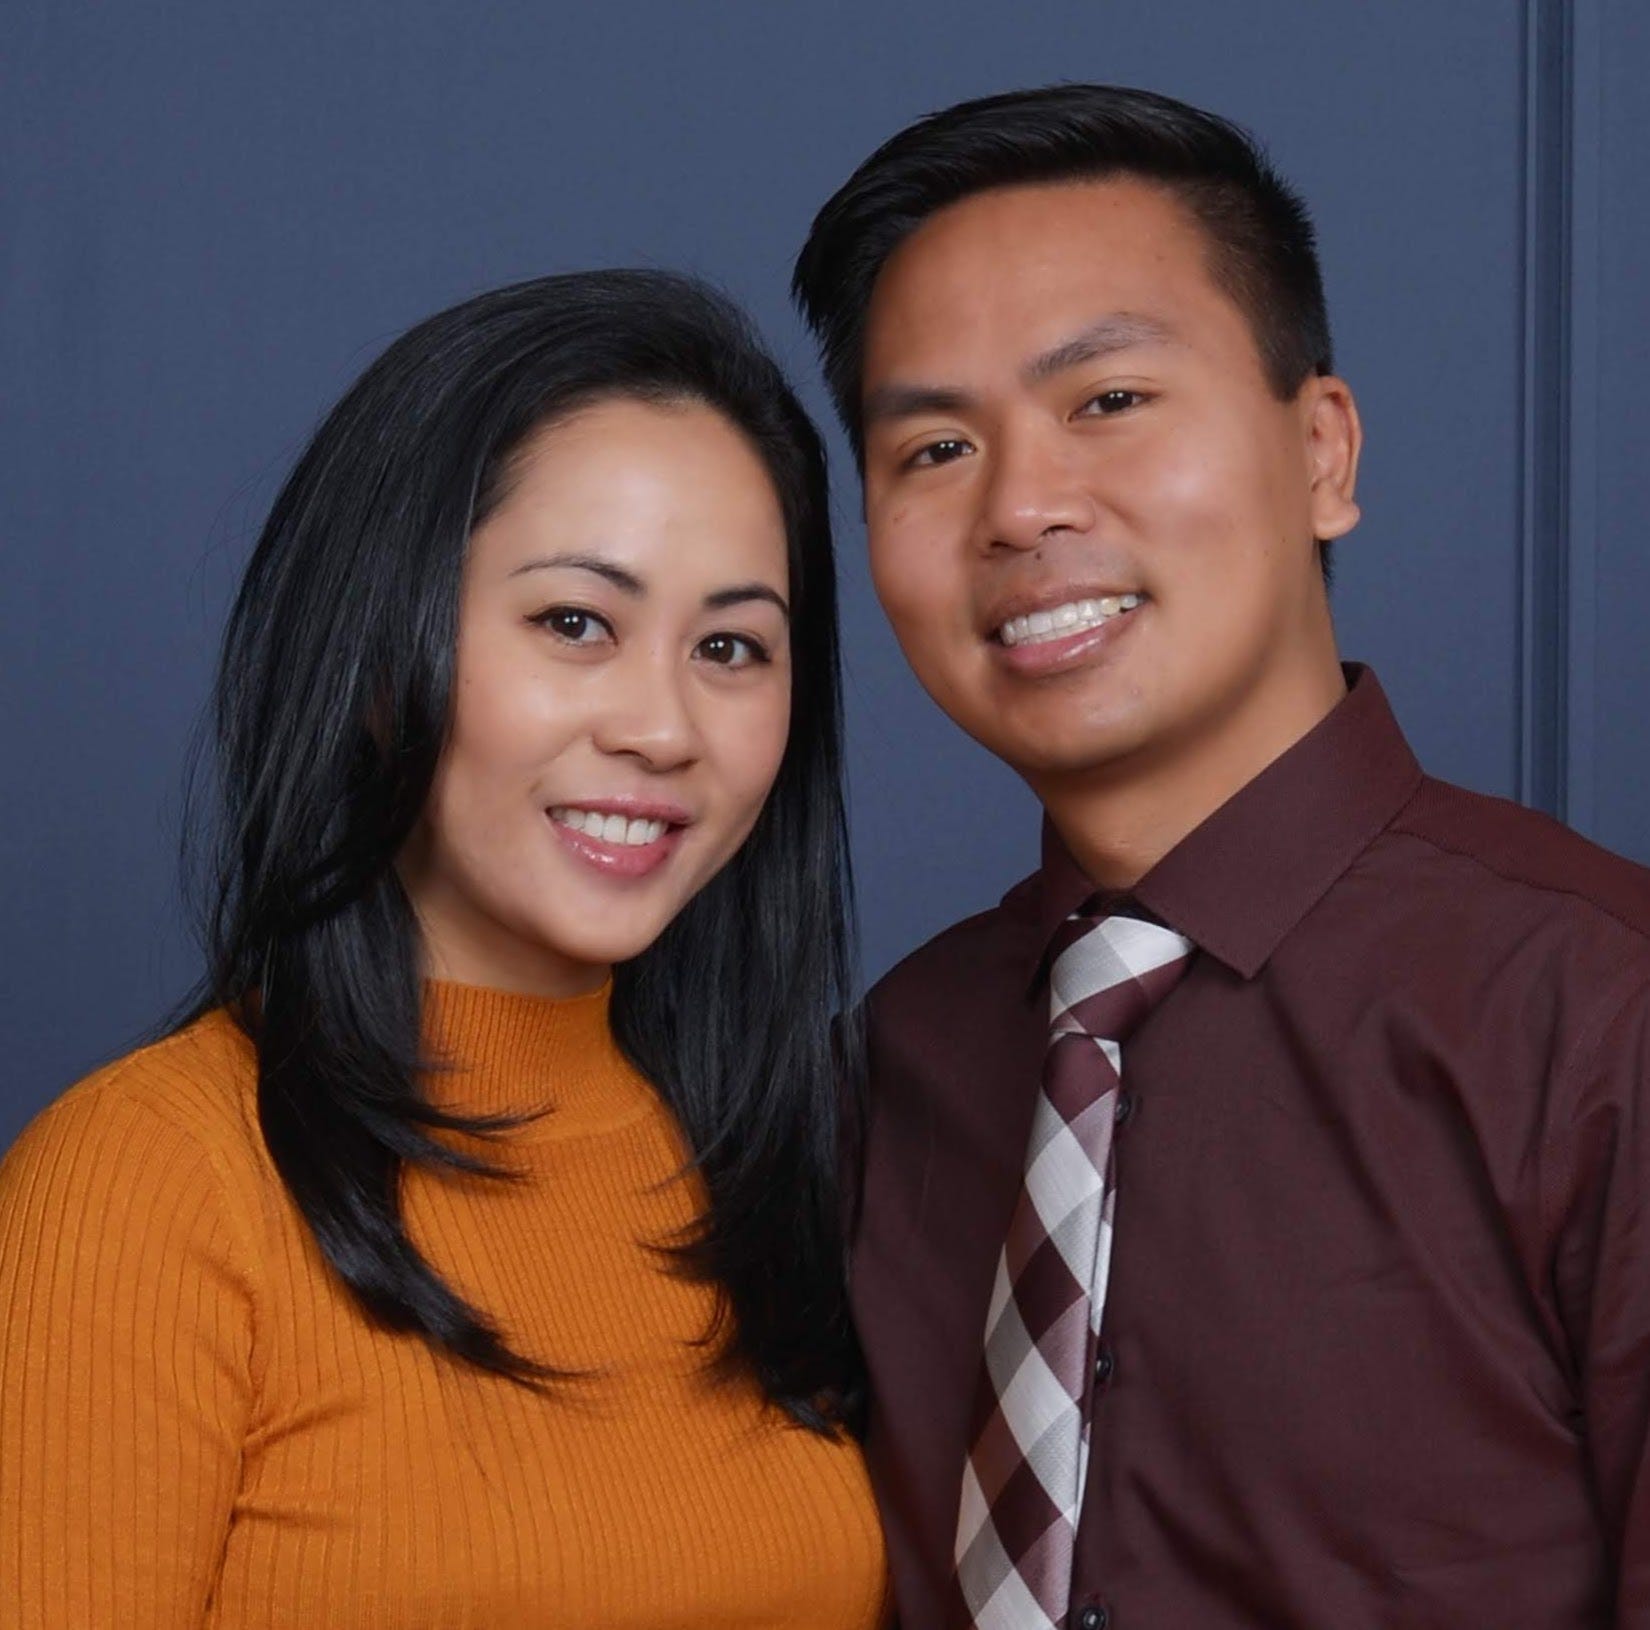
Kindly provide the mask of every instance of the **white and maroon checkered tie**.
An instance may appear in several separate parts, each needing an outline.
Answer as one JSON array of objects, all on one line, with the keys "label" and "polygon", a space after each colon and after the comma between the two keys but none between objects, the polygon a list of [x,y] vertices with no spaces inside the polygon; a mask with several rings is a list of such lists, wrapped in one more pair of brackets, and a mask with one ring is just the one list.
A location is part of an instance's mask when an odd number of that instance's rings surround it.
[{"label": "white and maroon checkered tie", "polygon": [[1023,1187],[1000,1257],[987,1322],[973,1443],[964,1475],[956,1547],[952,1623],[978,1630],[1054,1630],[1065,1625],[1069,1607],[1075,1535],[1087,1467],[1088,1431],[1084,1402],[1095,1363],[1108,1274],[1115,1203],[1114,1127],[1120,1091],[1122,1044],[1151,1007],[1180,981],[1193,947],[1167,928],[1128,917],[1098,917],[1079,911],[1063,924],[1051,950],[1051,1034],[1027,1152]]}]

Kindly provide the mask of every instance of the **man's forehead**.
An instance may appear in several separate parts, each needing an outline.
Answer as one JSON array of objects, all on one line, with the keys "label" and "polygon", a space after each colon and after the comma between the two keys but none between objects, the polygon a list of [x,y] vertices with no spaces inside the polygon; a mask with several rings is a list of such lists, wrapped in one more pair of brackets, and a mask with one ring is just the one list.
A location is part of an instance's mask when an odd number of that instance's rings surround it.
[{"label": "man's forehead", "polygon": [[995,371],[1025,372],[1034,382],[1094,356],[1147,344],[1184,344],[1202,327],[1193,307],[1229,306],[1231,296],[1212,278],[1206,234],[1186,205],[1161,186],[1121,177],[1108,180],[1015,187],[982,192],[936,213],[890,255],[872,287],[862,350],[862,376],[867,392],[879,381],[943,383],[977,353]]},{"label": "man's forehead", "polygon": [[868,332],[876,330],[880,314],[897,305],[902,327],[929,314],[1028,306],[1034,314],[1040,301],[1054,294],[1081,300],[1091,311],[1144,308],[1150,288],[1175,279],[1177,270],[1202,271],[1208,246],[1202,227],[1183,204],[1160,188],[1120,180],[990,190],[949,205],[922,223],[889,254],[872,284],[867,313]]},{"label": "man's forehead", "polygon": [[970,264],[1012,265],[1022,272],[1058,271],[1078,241],[1089,251],[1097,242],[1112,246],[1120,263],[1126,251],[1137,253],[1169,248],[1198,250],[1205,231],[1189,205],[1170,184],[1125,174],[1100,178],[1028,183],[982,189],[943,206],[922,220],[891,249],[879,270],[872,293],[885,284],[897,284],[913,269],[931,277],[942,268],[956,268],[960,276]]}]

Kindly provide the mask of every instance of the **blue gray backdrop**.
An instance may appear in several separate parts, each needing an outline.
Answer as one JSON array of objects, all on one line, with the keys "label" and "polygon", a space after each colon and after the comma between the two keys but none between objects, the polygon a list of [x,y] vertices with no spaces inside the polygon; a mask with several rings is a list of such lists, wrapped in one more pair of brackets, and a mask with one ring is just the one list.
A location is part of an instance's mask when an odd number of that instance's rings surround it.
[{"label": "blue gray backdrop", "polygon": [[[1345,650],[1376,663],[1423,758],[1438,774],[1551,808],[1611,846],[1650,861],[1646,548],[1650,219],[1640,167],[1650,147],[1650,10],[1635,0],[1071,0],[834,3],[349,0],[113,7],[76,0],[9,0],[0,23],[0,766],[0,1044],[0,1146],[64,1083],[126,1047],[190,981],[195,957],[175,892],[180,776],[229,592],[276,482],[324,407],[400,327],[479,288],[551,270],[616,262],[683,266],[714,277],[747,303],[824,414],[808,348],[784,298],[788,264],[816,206],[874,144],[917,114],[972,94],[1069,77],[1135,82],[1210,105],[1256,128],[1316,207],[1343,371],[1358,389],[1369,435],[1362,527],[1341,550],[1337,600]],[[868,591],[851,469],[837,439],[855,825],[868,972],[996,893],[1034,862],[1036,813],[1021,787],[938,717],[907,676]]]}]

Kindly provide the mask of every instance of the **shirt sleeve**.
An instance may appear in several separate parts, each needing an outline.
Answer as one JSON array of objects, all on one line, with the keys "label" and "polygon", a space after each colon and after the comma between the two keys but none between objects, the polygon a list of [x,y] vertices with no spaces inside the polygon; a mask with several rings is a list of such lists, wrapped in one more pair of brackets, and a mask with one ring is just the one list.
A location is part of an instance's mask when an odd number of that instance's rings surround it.
[{"label": "shirt sleeve", "polygon": [[0,1622],[14,1630],[181,1630],[202,1624],[222,1556],[251,1406],[252,1287],[243,1236],[232,1226],[217,1168],[197,1137],[105,1078],[72,1092],[33,1123],[0,1167]]},{"label": "shirt sleeve", "polygon": [[1578,1360],[1584,1430],[1609,1551],[1616,1569],[1616,1630],[1650,1630],[1650,979],[1602,1025],[1583,1074],[1570,1134],[1574,1162],[1567,1162],[1556,1260],[1561,1296]]}]

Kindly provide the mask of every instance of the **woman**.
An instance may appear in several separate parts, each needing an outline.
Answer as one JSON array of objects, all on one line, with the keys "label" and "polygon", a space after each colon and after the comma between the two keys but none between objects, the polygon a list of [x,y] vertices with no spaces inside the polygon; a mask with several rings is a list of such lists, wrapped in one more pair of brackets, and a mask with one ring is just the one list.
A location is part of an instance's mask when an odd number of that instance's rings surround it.
[{"label": "woman", "polygon": [[833,576],[822,452],[803,411],[733,311],[697,285],[658,274],[615,272],[546,279],[482,296],[418,326],[371,366],[321,428],[277,500],[230,618],[217,701],[224,833],[205,994],[190,1023],[83,1082],[36,1121],[0,1168],[0,1621],[9,1626],[865,1626],[880,1616],[881,1548],[857,1450],[842,1429],[854,1379],[841,1270],[831,1018],[848,975]]}]

